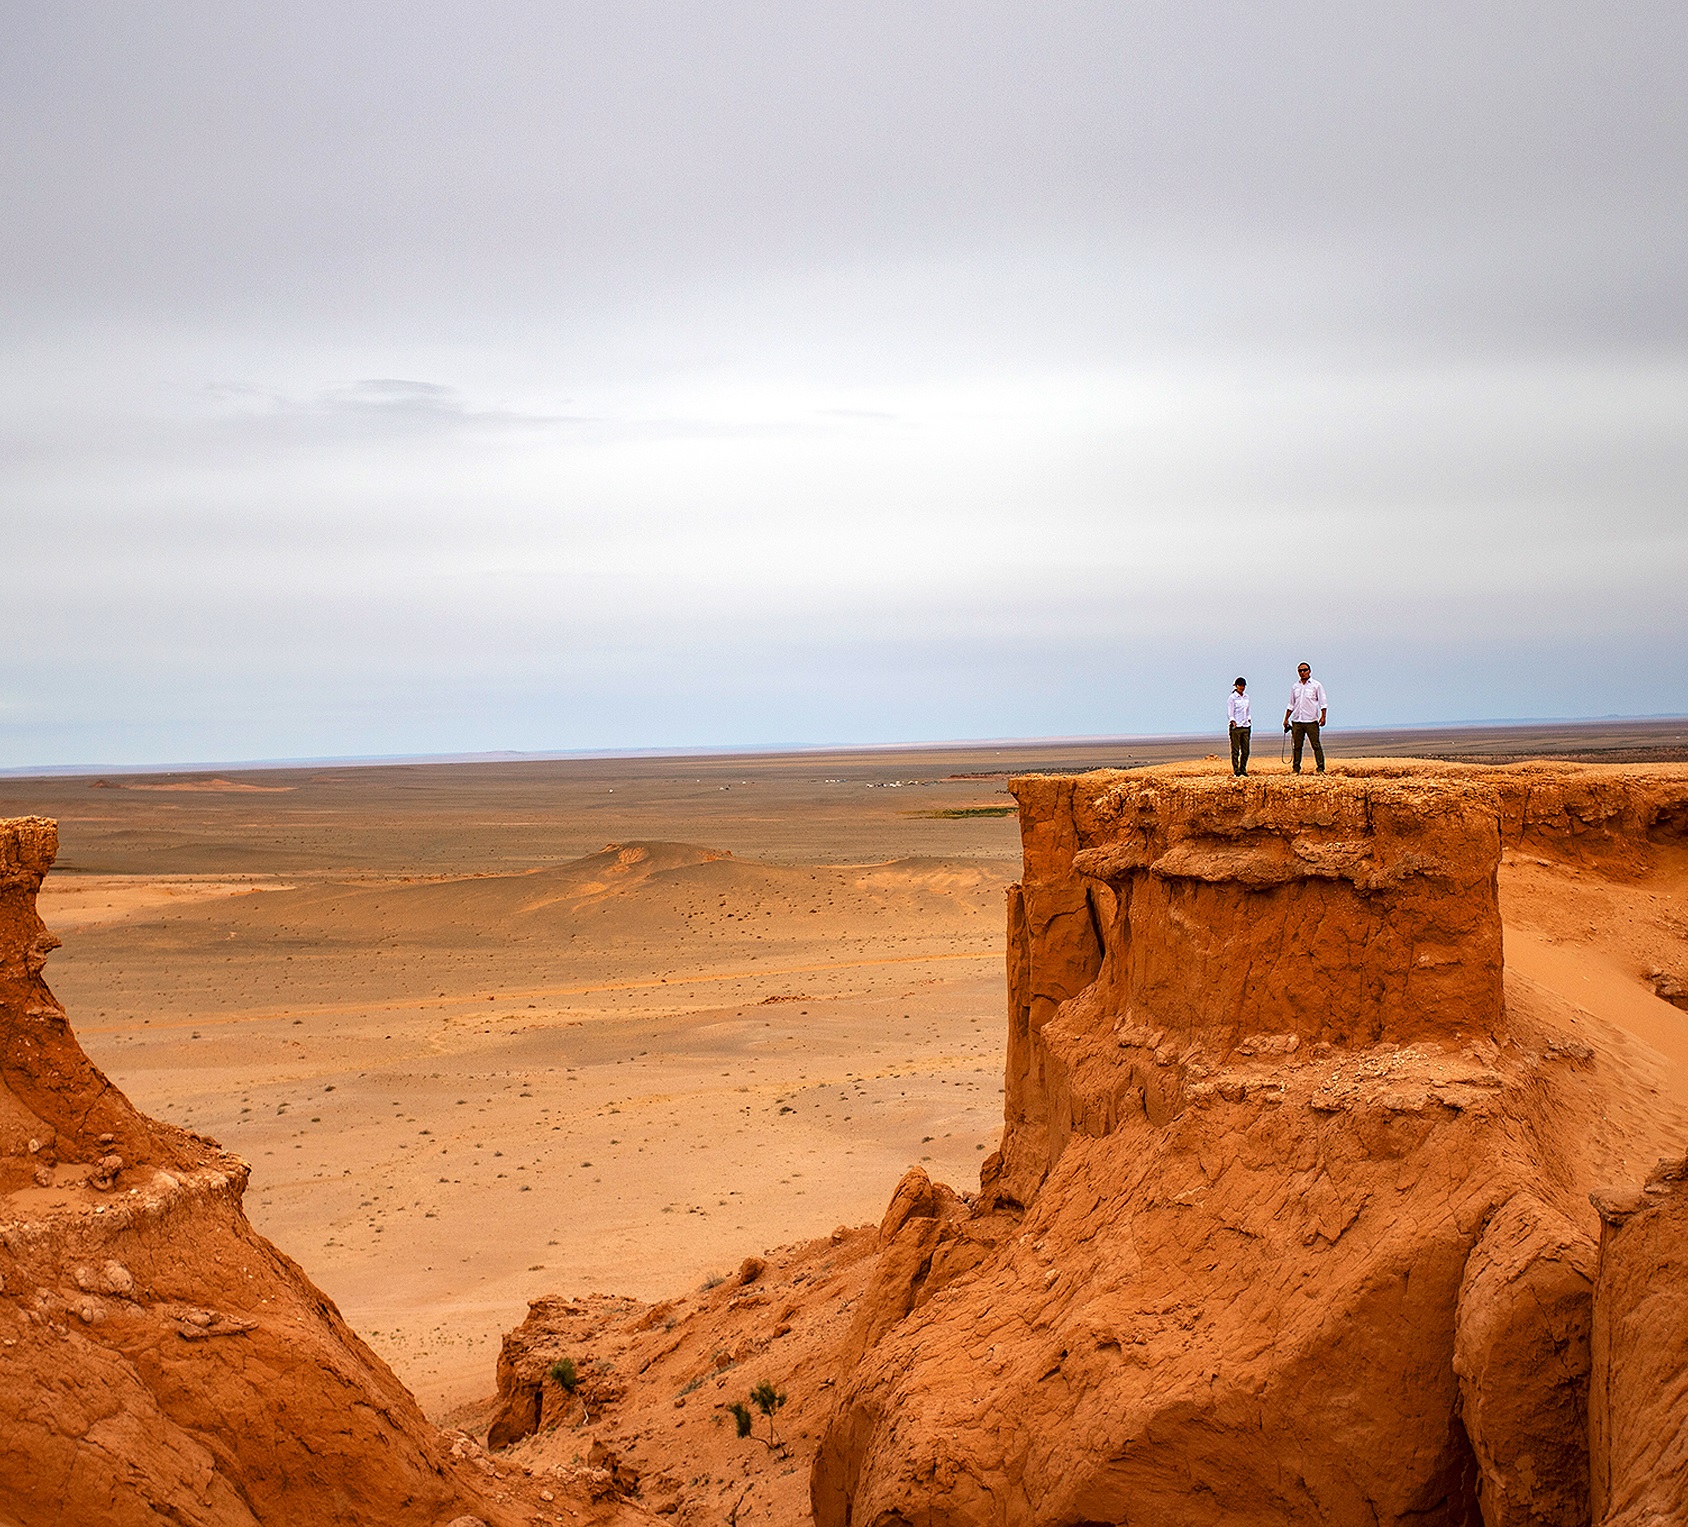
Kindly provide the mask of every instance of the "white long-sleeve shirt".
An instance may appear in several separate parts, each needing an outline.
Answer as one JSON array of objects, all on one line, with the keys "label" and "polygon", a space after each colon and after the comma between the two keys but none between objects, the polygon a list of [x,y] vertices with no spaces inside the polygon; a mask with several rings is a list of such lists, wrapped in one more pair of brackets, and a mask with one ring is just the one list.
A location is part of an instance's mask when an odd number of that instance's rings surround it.
[{"label": "white long-sleeve shirt", "polygon": [[1228,723],[1241,727],[1251,727],[1251,707],[1249,697],[1245,694],[1240,694],[1233,688],[1228,699]]},{"label": "white long-sleeve shirt", "polygon": [[1290,718],[1292,722],[1318,722],[1327,704],[1325,691],[1317,679],[1310,679],[1306,683],[1296,682],[1292,687],[1290,706]]}]

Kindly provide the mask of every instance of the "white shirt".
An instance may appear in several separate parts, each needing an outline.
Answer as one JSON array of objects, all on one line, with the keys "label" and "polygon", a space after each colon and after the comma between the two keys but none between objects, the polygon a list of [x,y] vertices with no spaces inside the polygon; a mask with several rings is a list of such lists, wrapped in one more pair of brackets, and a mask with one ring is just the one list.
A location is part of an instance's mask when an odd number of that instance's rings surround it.
[{"label": "white shirt", "polygon": [[1228,699],[1228,718],[1230,723],[1240,727],[1251,727],[1251,718],[1250,698],[1245,694],[1240,694],[1233,688]]},{"label": "white shirt", "polygon": [[1319,722],[1321,712],[1326,708],[1326,694],[1321,684],[1314,678],[1305,683],[1297,682],[1292,686],[1290,709],[1290,720],[1302,722]]}]

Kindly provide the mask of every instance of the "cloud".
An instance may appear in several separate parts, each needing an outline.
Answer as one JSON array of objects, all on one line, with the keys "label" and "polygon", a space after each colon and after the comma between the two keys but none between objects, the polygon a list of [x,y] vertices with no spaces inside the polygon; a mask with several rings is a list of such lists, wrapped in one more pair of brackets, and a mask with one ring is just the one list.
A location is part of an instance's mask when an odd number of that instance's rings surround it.
[{"label": "cloud", "polygon": [[1400,8],[938,4],[907,7],[421,7],[402,29],[378,6],[211,11],[161,0],[84,26],[39,6],[0,17],[1,500],[10,586],[31,592],[5,683],[10,761],[271,754],[1178,729],[1206,717],[1205,674],[1260,670],[1312,647],[1378,721],[1688,706],[1669,662],[1688,623],[1688,291],[1678,269],[1688,226],[1688,11],[1677,5]]},{"label": "cloud", "polygon": [[531,411],[466,399],[459,388],[439,383],[397,378],[373,378],[328,386],[307,397],[295,398],[254,385],[212,384],[205,389],[206,396],[220,405],[227,416],[246,424],[272,422],[288,428],[316,424],[339,436],[384,436],[512,429],[550,429],[595,422],[577,415]]}]

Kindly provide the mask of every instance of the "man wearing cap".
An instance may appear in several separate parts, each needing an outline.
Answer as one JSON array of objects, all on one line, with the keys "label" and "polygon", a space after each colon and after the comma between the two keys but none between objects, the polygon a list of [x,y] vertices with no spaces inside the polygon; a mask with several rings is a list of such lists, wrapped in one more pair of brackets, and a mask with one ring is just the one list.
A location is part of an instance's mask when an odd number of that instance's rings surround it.
[{"label": "man wearing cap", "polygon": [[1304,743],[1310,739],[1319,774],[1325,772],[1325,761],[1320,735],[1327,714],[1326,697],[1322,685],[1311,677],[1310,665],[1304,661],[1298,667],[1298,681],[1293,685],[1290,704],[1285,713],[1284,729],[1293,733],[1292,767],[1295,774],[1301,772]]},{"label": "man wearing cap", "polygon": [[1234,688],[1228,699],[1229,733],[1233,771],[1235,777],[1246,777],[1251,735],[1251,717],[1250,702],[1246,694],[1246,679],[1240,676],[1234,680]]}]

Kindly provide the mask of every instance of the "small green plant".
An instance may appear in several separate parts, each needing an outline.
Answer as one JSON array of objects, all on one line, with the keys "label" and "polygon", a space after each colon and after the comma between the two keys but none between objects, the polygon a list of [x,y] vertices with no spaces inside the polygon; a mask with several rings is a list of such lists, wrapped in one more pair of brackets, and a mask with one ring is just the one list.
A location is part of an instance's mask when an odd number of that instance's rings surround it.
[{"label": "small green plant", "polygon": [[591,1424],[592,1417],[587,1401],[586,1393],[580,1389],[580,1375],[575,1361],[568,1357],[561,1357],[547,1371],[550,1378],[569,1395],[579,1401],[584,1424]]},{"label": "small green plant", "polygon": [[754,1405],[768,1421],[768,1437],[755,1439],[772,1453],[785,1453],[785,1445],[773,1427],[773,1413],[785,1404],[785,1395],[764,1379],[749,1394],[749,1404],[744,1404],[744,1400],[735,1400],[728,1408],[742,1438],[751,1437],[751,1422],[755,1421],[748,1408]]}]

